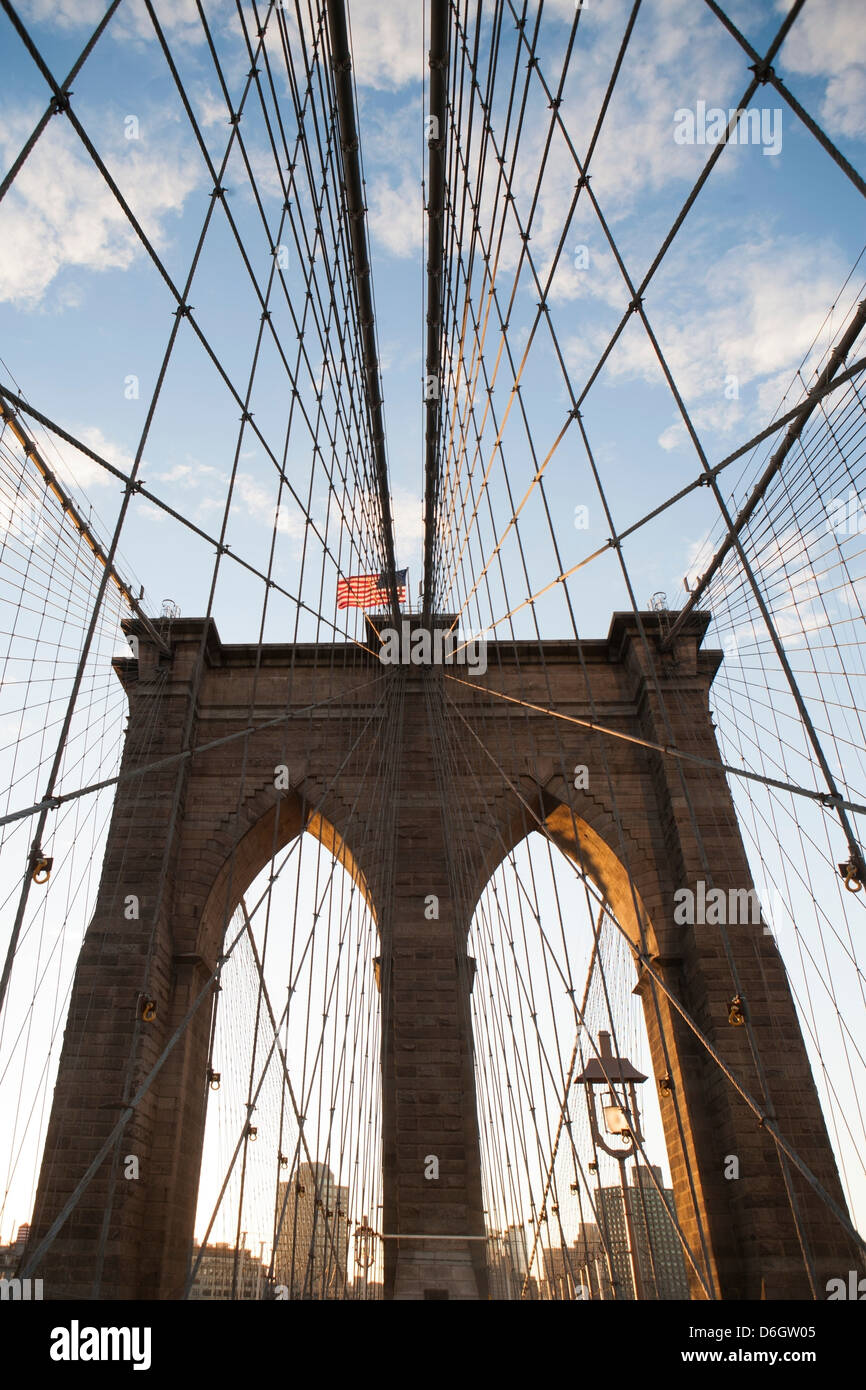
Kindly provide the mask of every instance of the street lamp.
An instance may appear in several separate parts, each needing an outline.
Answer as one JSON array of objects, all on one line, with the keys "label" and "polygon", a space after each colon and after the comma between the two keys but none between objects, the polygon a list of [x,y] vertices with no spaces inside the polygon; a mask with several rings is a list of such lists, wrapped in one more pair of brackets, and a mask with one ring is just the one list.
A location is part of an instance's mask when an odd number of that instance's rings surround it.
[{"label": "street lamp", "polygon": [[[593,1142],[618,1162],[631,1273],[636,1300],[643,1298],[633,1221],[624,1164],[636,1153],[638,1143],[643,1143],[635,1086],[648,1080],[627,1059],[613,1055],[610,1033],[601,1030],[598,1040],[599,1057],[591,1058],[582,1073],[575,1078],[575,1085],[584,1084]],[[599,1125],[595,1087],[607,1087],[601,1105],[604,1133],[612,1139],[618,1139],[620,1147],[614,1148],[605,1138]]]},{"label": "street lamp", "polygon": [[368,1218],[365,1214],[362,1221],[356,1228],[354,1233],[355,1249],[355,1262],[366,1278],[367,1271],[373,1264],[375,1257],[375,1249],[374,1242],[377,1235],[369,1223]]}]

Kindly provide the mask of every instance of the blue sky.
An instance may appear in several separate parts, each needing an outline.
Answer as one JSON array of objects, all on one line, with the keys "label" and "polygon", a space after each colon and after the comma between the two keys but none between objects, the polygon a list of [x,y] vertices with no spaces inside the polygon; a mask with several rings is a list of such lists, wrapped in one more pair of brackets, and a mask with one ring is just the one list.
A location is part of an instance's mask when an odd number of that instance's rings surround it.
[{"label": "blue sky", "polygon": [[[646,297],[645,306],[713,462],[774,414],[833,302],[839,304],[818,342],[827,347],[857,292],[857,278],[842,289],[864,243],[859,195],[786,109],[778,155],[747,145],[727,149]],[[121,465],[134,455],[174,305],[73,134],[54,118],[0,212],[0,328],[7,367],[36,405]],[[399,563],[421,577],[422,115],[421,5],[355,5],[352,15]],[[641,14],[593,163],[593,187],[635,281],[640,277],[710,151],[673,141],[675,110],[736,104],[748,80],[747,58],[709,12],[694,4],[647,3]],[[118,17],[75,82],[75,109],[176,279],[182,277],[207,204],[209,182],[145,15],[133,5]],[[585,422],[604,477],[615,482],[614,520],[623,526],[697,474],[696,461],[638,323],[632,322],[586,405]],[[238,413],[189,331],[182,335],[145,450],[142,475],[160,496],[208,526],[224,493]],[[853,5],[810,2],[777,66],[855,164],[864,133],[862,30]],[[628,297],[589,205],[572,228],[552,292],[552,318],[577,388],[592,368]],[[236,251],[217,217],[191,295],[203,328],[240,386],[248,368],[258,316]],[[155,607],[169,593],[189,615],[203,608],[204,551],[174,545],[169,524],[139,499],[123,535],[123,551]],[[713,515],[711,500],[701,493],[637,536],[626,554],[642,601],[658,589],[676,594]],[[562,117],[584,148],[625,20],[627,6],[601,0],[585,8]],[[209,55],[181,4],[163,20],[213,156],[223,147],[229,128]],[[546,483],[560,515],[588,506],[588,530],[563,529],[564,561],[574,563],[608,535],[594,487],[573,431],[548,470]],[[16,153],[44,102],[44,82],[7,28],[2,41],[9,58],[0,115],[0,147],[7,162]],[[23,9],[53,70],[65,72],[103,7],[29,5]],[[565,416],[566,398],[546,339],[532,350],[525,387],[539,453],[553,440]],[[233,525],[236,549],[257,548],[274,491],[254,440],[245,451]],[[562,140],[554,147],[533,230],[533,251],[541,267],[556,245],[575,178]],[[624,597],[609,556],[581,575],[575,595],[596,636]],[[251,260],[264,277],[269,253],[238,163],[227,177],[232,210],[249,236]],[[554,83],[573,10],[567,3],[546,6],[541,50],[549,81]],[[286,405],[276,369],[262,374],[255,416],[276,448]],[[116,483],[81,459],[70,463],[107,528],[118,506]],[[539,118],[528,125],[516,171],[517,204],[526,216],[544,130]],[[239,86],[244,68],[230,5],[209,9],[227,71]],[[781,18],[779,5],[730,7],[756,48],[766,46]],[[226,637],[240,637],[252,595],[239,586],[238,599],[221,591],[215,612]],[[510,423],[502,444],[514,479],[531,474],[521,433]],[[537,297],[525,270],[511,330],[518,345]],[[276,191],[259,126],[245,132],[266,190]],[[301,542],[287,515],[288,541],[277,566],[291,576]],[[509,294],[515,235],[510,227],[505,237],[499,294]],[[554,575],[546,547],[530,567],[534,589]],[[550,636],[564,623],[556,594],[540,614]],[[530,544],[541,532],[531,508],[523,522]],[[575,250],[585,244],[590,264],[575,270]],[[495,477],[491,484],[497,518],[504,508]],[[139,399],[127,399],[129,376],[138,377]],[[138,119],[138,139],[126,139],[130,114]],[[781,105],[765,88],[760,104]],[[733,375],[739,399],[724,395]]]}]

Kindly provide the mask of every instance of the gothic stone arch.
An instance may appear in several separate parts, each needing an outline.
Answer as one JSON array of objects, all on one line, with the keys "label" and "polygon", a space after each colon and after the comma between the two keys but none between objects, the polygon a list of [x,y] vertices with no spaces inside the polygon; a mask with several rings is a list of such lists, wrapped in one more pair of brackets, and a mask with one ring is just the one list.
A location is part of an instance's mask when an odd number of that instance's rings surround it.
[{"label": "gothic stone arch", "polygon": [[[502,856],[542,820],[559,846],[592,874],[626,925],[634,919],[629,874],[645,911],[654,967],[746,1089],[761,1094],[745,1031],[728,1025],[731,983],[717,928],[673,924],[674,891],[705,876],[696,826],[717,887],[752,887],[725,776],[504,702],[487,689],[667,744],[655,683],[660,682],[677,746],[717,762],[708,693],[722,655],[700,649],[709,619],[695,612],[668,655],[657,648],[658,614],[643,614],[652,652],[646,653],[633,614],[615,614],[606,640],[564,641],[489,644],[487,674],[462,685],[439,670],[382,666],[374,655],[336,645],[225,646],[212,622],[190,619],[171,624],[171,656],[163,659],[138,624],[139,659],[115,662],[131,701],[123,774],[179,751],[197,654],[204,642],[205,664],[194,712],[193,741],[199,747],[262,724],[257,733],[212,746],[177,763],[119,783],[95,912],[77,966],[37,1198],[30,1249],[45,1235],[109,1133],[123,1103],[148,1073],[214,968],[226,914],[278,846],[306,827],[319,834],[361,884],[375,910],[381,940],[384,1208],[385,1258],[386,1298],[486,1298],[483,1244],[484,1225],[465,941],[476,900]],[[675,1010],[651,1000],[644,977],[642,990],[656,1079],[669,1068],[682,1128],[670,1096],[662,1101],[679,1221],[698,1252],[700,1216],[713,1283],[721,1298],[809,1297],[802,1259],[774,1144]],[[202,1005],[128,1123],[120,1151],[139,1155],[141,1179],[115,1182],[101,1297],[175,1298],[181,1294],[193,1229],[204,1116],[209,1005]],[[783,966],[772,938],[748,924],[728,929],[766,1070],[777,1123],[828,1193],[845,1205]],[[90,1297],[111,1176],[106,1159],[39,1264],[47,1298]],[[850,1245],[808,1185],[795,1172],[793,1184],[820,1283],[852,1267]],[[158,1019],[142,1026],[136,1005],[148,956]],[[394,767],[370,761],[371,728],[383,733]],[[573,790],[568,781],[576,763],[588,766],[588,789]],[[141,900],[140,920],[126,921],[122,904],[129,893]],[[289,768],[289,792],[274,791],[274,768]],[[440,1180],[425,1180],[425,1158],[439,1157]],[[729,1154],[739,1157],[739,1180],[723,1176]],[[424,915],[429,894],[439,897],[439,918]],[[448,761],[443,773],[441,739],[448,728]]]}]

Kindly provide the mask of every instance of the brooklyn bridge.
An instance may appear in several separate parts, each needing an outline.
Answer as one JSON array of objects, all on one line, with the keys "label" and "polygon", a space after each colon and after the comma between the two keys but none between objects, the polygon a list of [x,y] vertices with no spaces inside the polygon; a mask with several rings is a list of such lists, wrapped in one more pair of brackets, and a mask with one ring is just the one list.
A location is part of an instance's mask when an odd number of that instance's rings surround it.
[{"label": "brooklyn bridge", "polygon": [[0,0],[7,101],[0,116],[0,654],[3,803],[0,807],[0,1290],[50,1300],[816,1301],[857,1296],[866,1250],[866,862],[864,399],[864,110],[843,109],[847,4],[766,4],[743,33],[722,2],[439,0],[385,7],[347,0],[216,0],[44,6]]}]

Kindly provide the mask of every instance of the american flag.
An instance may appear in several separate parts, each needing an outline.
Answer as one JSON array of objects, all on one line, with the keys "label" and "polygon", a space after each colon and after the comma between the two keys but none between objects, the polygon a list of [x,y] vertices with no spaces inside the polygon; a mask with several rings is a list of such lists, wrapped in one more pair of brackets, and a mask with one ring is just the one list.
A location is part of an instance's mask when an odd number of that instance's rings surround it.
[{"label": "american flag", "polygon": [[[369,608],[387,604],[389,599],[389,590],[387,573],[381,573],[358,575],[339,579],[337,587],[337,608],[342,609],[350,607]],[[405,602],[407,597],[407,569],[396,571],[397,598],[400,603]]]}]

